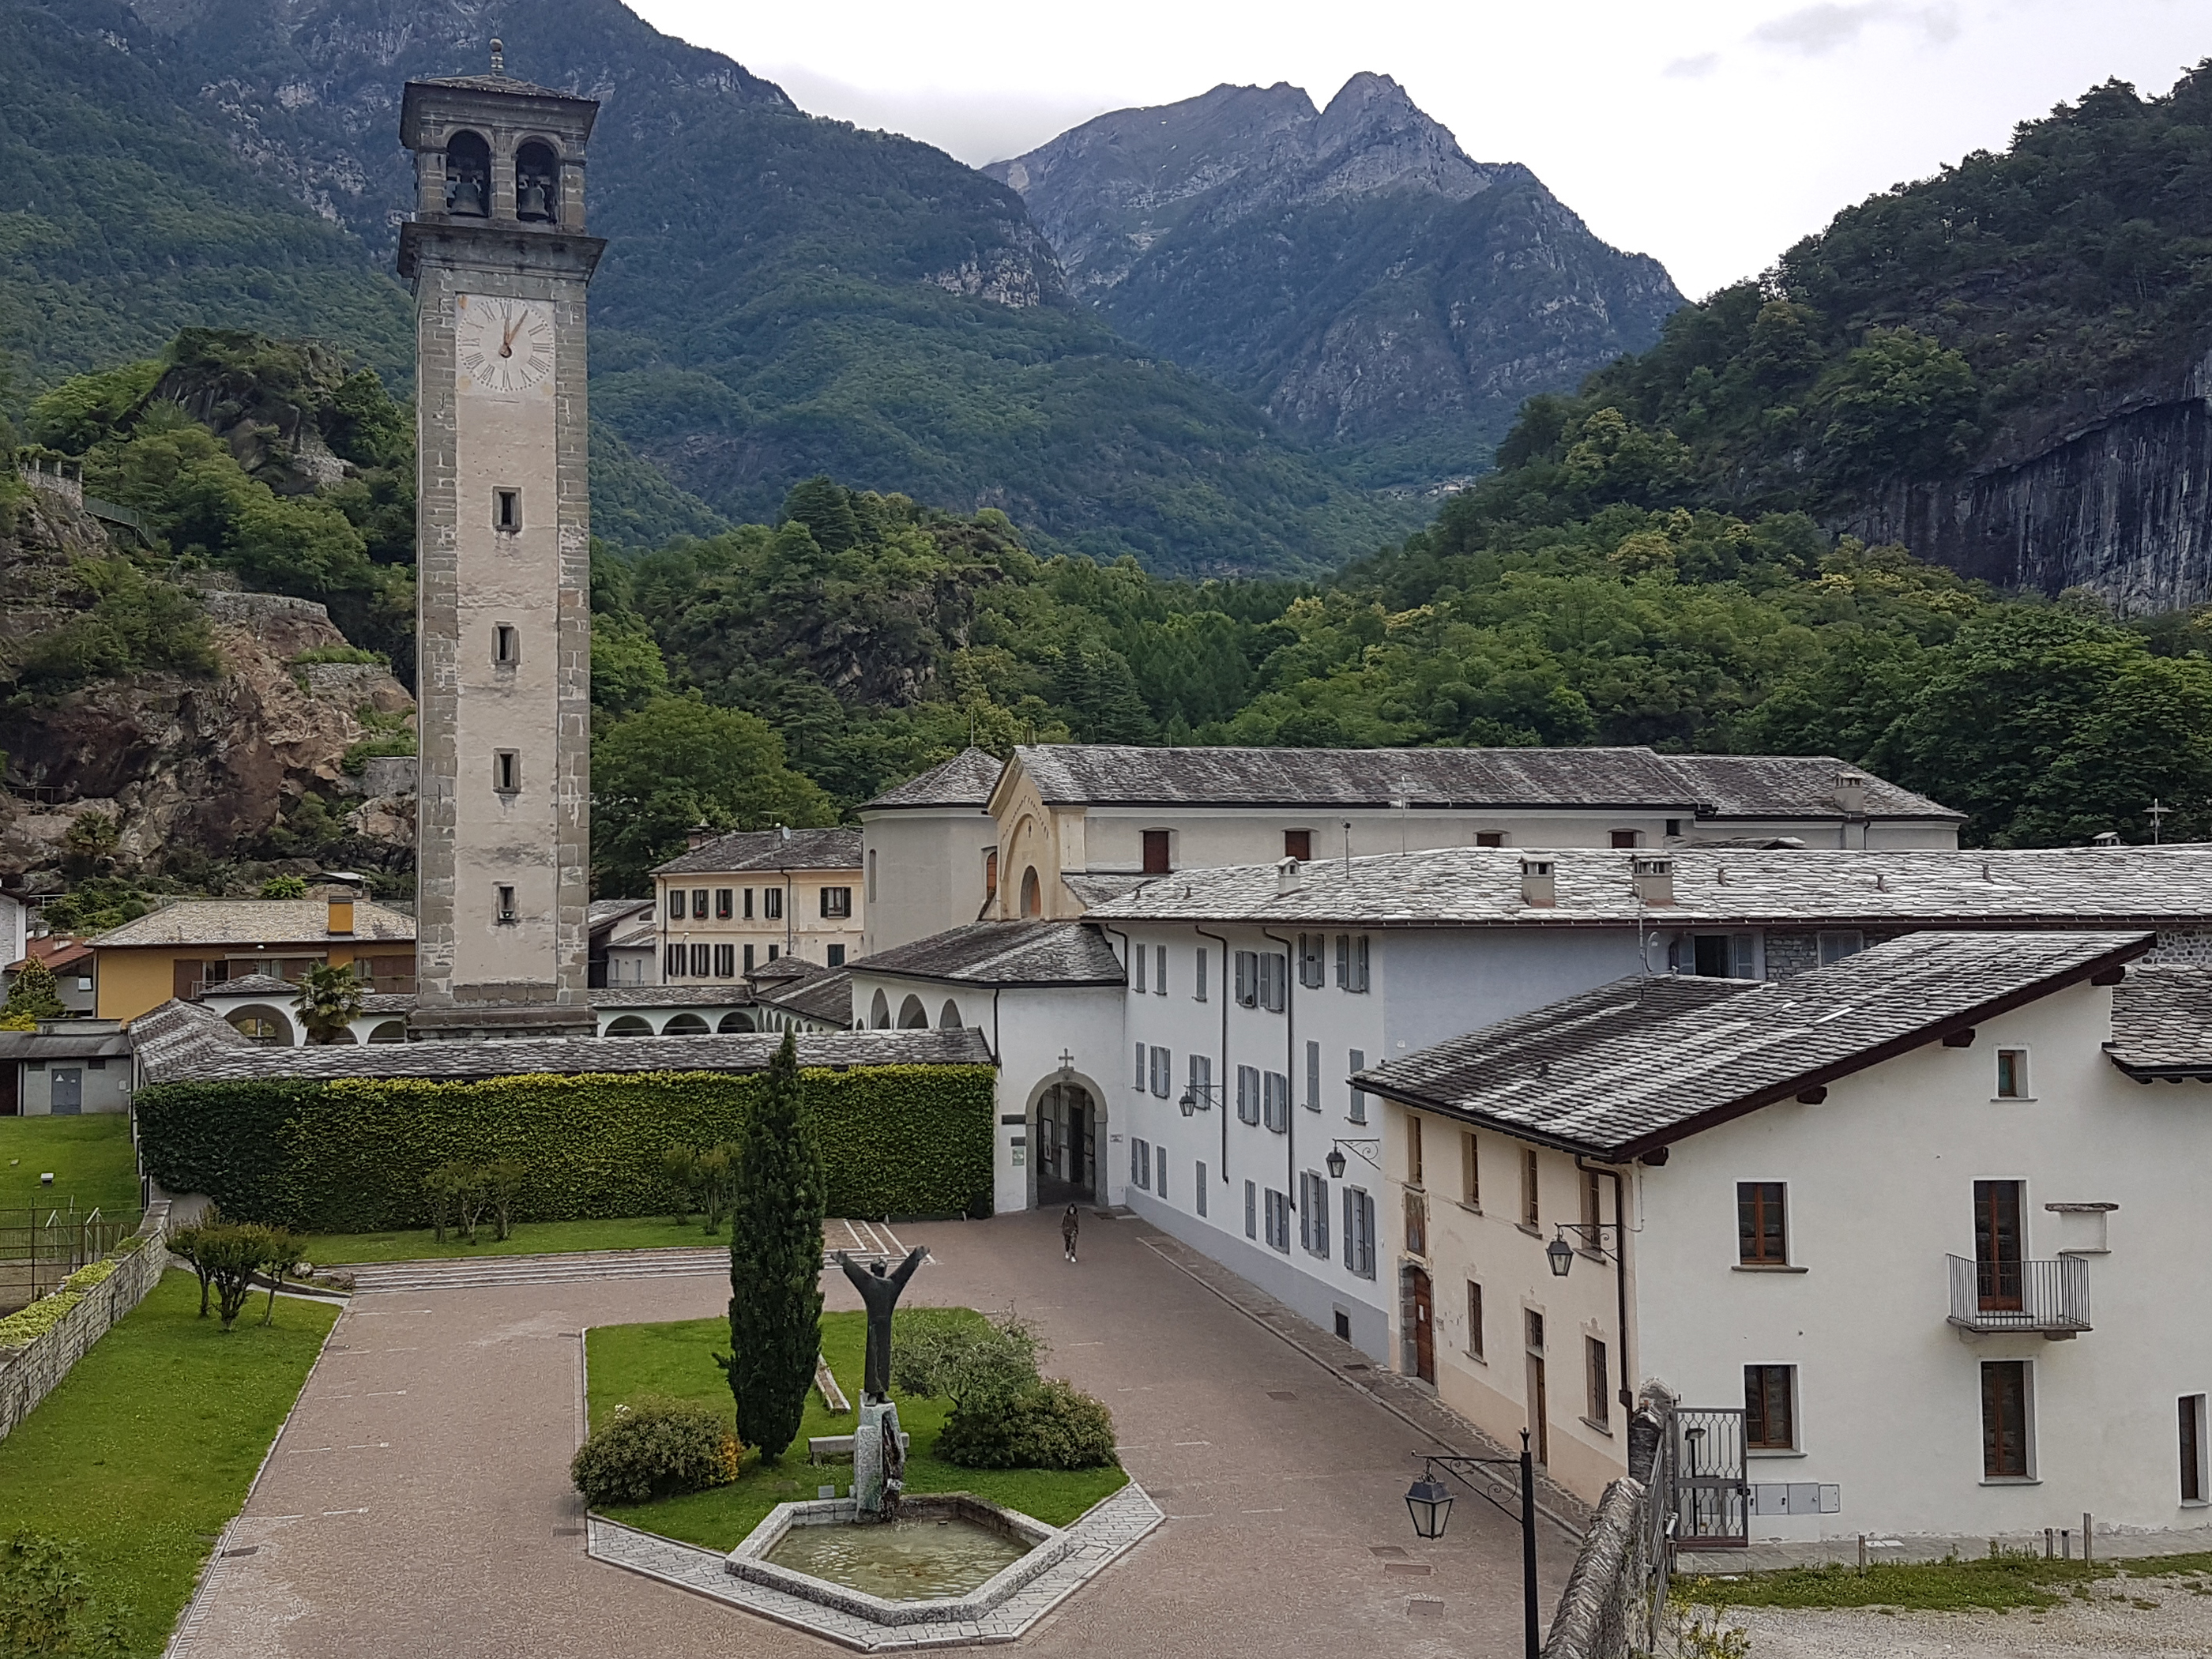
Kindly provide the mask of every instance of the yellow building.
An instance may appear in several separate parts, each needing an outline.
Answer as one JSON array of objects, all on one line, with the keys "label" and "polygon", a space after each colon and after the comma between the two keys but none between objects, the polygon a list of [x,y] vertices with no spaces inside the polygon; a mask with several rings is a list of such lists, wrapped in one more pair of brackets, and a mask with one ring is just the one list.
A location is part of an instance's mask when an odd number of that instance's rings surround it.
[{"label": "yellow building", "polygon": [[839,968],[860,953],[864,925],[861,833],[858,829],[834,828],[738,832],[715,837],[696,831],[690,850],[653,871],[662,951],[661,983],[673,985],[739,978],[787,956],[827,968]]},{"label": "yellow building", "polygon": [[376,992],[412,994],[415,988],[415,923],[411,917],[368,902],[335,897],[297,900],[195,900],[173,902],[92,939],[96,1015],[104,1019],[131,1019],[173,998],[189,1000],[222,981],[257,973],[295,981],[318,962],[354,965],[356,976]]}]

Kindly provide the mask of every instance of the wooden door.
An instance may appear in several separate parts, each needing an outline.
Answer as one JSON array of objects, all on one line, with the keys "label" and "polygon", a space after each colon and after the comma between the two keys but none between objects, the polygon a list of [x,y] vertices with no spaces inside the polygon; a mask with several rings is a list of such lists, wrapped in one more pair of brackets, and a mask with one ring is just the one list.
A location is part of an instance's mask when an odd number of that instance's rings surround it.
[{"label": "wooden door", "polygon": [[1431,1278],[1428,1272],[1414,1267],[1409,1273],[1413,1318],[1416,1375],[1422,1380],[1433,1382],[1436,1378]]},{"label": "wooden door", "polygon": [[1548,1415],[1545,1359],[1540,1356],[1532,1353],[1527,1357],[1528,1426],[1531,1433],[1530,1447],[1535,1463],[1548,1464]]},{"label": "wooden door", "polygon": [[2016,1181],[1977,1181],[1974,1184],[1977,1277],[1979,1308],[1984,1310],[2018,1311],[2022,1309],[2022,1263],[2024,1254],[2021,1223],[2022,1183]]}]

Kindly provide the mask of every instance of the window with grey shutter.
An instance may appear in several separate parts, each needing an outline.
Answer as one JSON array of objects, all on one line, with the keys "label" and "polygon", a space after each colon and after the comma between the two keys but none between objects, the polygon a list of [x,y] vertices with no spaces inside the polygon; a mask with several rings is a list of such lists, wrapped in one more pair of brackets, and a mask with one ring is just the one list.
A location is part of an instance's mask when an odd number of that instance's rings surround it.
[{"label": "window with grey shutter", "polygon": [[1741,933],[1731,935],[1731,976],[1742,981],[1754,978],[1753,948],[1753,935],[1748,933]]},{"label": "window with grey shutter", "polygon": [[1287,1194],[1268,1188],[1265,1193],[1266,1243],[1272,1249],[1287,1254],[1290,1248],[1289,1200]]},{"label": "window with grey shutter", "polygon": [[1203,1003],[1208,1000],[1207,951],[1202,945],[1194,952],[1194,1000]]},{"label": "window with grey shutter", "polygon": [[1255,1183],[1248,1179],[1243,1184],[1244,1212],[1244,1231],[1248,1238],[1257,1238],[1257,1205]]},{"label": "window with grey shutter", "polygon": [[1163,945],[1155,947],[1155,975],[1154,994],[1164,997],[1168,992],[1168,948]]},{"label": "window with grey shutter", "polygon": [[1151,1091],[1156,1097],[1164,1099],[1170,1095],[1172,1079],[1172,1052],[1167,1048],[1156,1046],[1151,1048]]},{"label": "window with grey shutter", "polygon": [[1169,1160],[1167,1149],[1163,1146],[1157,1148],[1155,1194],[1164,1201],[1169,1196]]},{"label": "window with grey shutter", "polygon": [[1375,1276],[1374,1241],[1375,1207],[1371,1196],[1360,1188],[1346,1188],[1344,1196],[1344,1264],[1354,1275],[1372,1279]]},{"label": "window with grey shutter", "polygon": [[1306,1046],[1306,1078],[1307,1086],[1305,1103],[1308,1109],[1316,1111],[1321,1109],[1320,1054],[1319,1042],[1309,1041]]},{"label": "window with grey shutter", "polygon": [[1139,1091],[1145,1091],[1147,1084],[1148,1070],[1148,1049],[1145,1043],[1139,1042],[1134,1046],[1134,1066],[1133,1081],[1133,1087]]},{"label": "window with grey shutter", "polygon": [[1280,1012],[1285,1010],[1287,998],[1288,960],[1283,954],[1269,952],[1259,957],[1260,991],[1259,1002],[1267,1012]]},{"label": "window with grey shutter", "polygon": [[1328,1182],[1318,1173],[1309,1171],[1300,1175],[1299,1210],[1301,1246],[1309,1253],[1326,1260],[1330,1255]]},{"label": "window with grey shutter", "polygon": [[1195,1180],[1194,1194],[1196,1212],[1202,1218],[1208,1214],[1207,1166],[1202,1160],[1195,1163]]},{"label": "window with grey shutter", "polygon": [[1237,1115],[1242,1122],[1255,1125],[1261,1121],[1261,1083],[1257,1068],[1240,1065],[1237,1068]]},{"label": "window with grey shutter", "polygon": [[1258,954],[1246,950],[1235,952],[1235,998],[1238,1004],[1249,1007],[1256,1006],[1258,1000]]},{"label": "window with grey shutter", "polygon": [[1212,1061],[1210,1056],[1194,1054],[1188,1056],[1188,1085],[1194,1109],[1202,1110],[1220,1103],[1212,1097]]},{"label": "window with grey shutter", "polygon": [[1340,934],[1335,937],[1335,986],[1340,989],[1349,988],[1350,978],[1350,935]]},{"label": "window with grey shutter", "polygon": [[1290,1093],[1289,1079],[1284,1074],[1269,1072],[1265,1074],[1263,1083],[1263,1114],[1265,1127],[1271,1132],[1280,1133],[1287,1131]]},{"label": "window with grey shutter", "polygon": [[1323,984],[1327,937],[1320,933],[1302,933],[1298,935],[1299,983],[1308,988],[1320,988]]},{"label": "window with grey shutter", "polygon": [[[1349,1119],[1354,1124],[1366,1123],[1366,1094],[1356,1086],[1352,1086],[1349,1096]],[[1364,1050],[1354,1048],[1348,1053],[1349,1072],[1355,1076],[1365,1068],[1365,1058]]]},{"label": "window with grey shutter", "polygon": [[1364,934],[1352,936],[1347,990],[1363,994],[1370,989],[1370,938]]},{"label": "window with grey shutter", "polygon": [[1147,990],[1148,950],[1141,945],[1133,945],[1131,950],[1132,975],[1132,989],[1135,994],[1144,994]]}]

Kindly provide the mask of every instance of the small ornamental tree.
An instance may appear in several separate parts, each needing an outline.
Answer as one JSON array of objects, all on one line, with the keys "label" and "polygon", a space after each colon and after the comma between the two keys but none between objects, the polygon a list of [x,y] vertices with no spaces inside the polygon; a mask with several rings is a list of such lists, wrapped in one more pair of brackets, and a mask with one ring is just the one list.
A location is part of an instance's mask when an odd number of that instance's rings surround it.
[{"label": "small ornamental tree", "polygon": [[716,1358],[726,1371],[735,1400],[737,1431],[743,1443],[759,1448],[765,1462],[777,1462],[797,1434],[819,1353],[820,1285],[826,1182],[823,1160],[799,1079],[793,1036],[787,1031],[767,1074],[766,1087],[738,1141],[730,1176],[732,1236],[731,1354]]},{"label": "small ornamental tree", "polygon": [[4,1012],[15,1029],[33,1029],[38,1021],[63,1018],[66,1011],[59,998],[58,980],[51,968],[42,962],[32,957],[16,975],[9,990]]},{"label": "small ornamental tree", "polygon": [[349,1034],[350,1022],[360,1015],[363,1006],[364,988],[355,976],[350,965],[323,963],[309,966],[301,981],[296,1005],[311,1043],[326,1045],[343,1042]]},{"label": "small ornamental tree", "polygon": [[304,878],[297,875],[282,874],[268,878],[261,885],[258,896],[266,900],[303,900],[307,895],[307,886]]}]

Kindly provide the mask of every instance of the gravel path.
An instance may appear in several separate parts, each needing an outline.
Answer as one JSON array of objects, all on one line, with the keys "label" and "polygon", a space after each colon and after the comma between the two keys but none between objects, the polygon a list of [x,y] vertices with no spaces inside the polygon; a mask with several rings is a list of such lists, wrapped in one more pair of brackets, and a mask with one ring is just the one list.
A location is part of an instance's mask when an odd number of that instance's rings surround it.
[{"label": "gravel path", "polygon": [[2212,1659],[2212,1579],[2098,1580],[2089,1601],[2071,1600],[2040,1611],[1944,1613],[1734,1608],[1722,1620],[1749,1633],[1752,1659],[2105,1659],[2108,1656],[2136,1656],[2139,1659]]}]

